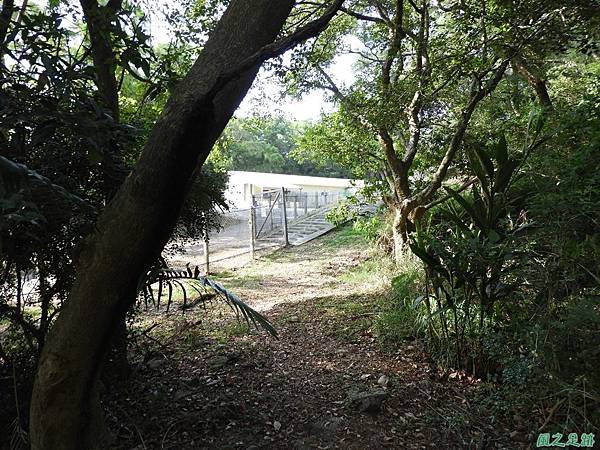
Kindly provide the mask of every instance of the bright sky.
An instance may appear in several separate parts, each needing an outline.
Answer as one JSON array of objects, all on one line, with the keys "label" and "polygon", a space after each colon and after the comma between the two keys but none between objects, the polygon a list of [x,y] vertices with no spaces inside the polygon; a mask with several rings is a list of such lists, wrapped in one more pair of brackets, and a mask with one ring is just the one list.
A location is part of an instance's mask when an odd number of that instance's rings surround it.
[{"label": "bright sky", "polygon": [[[324,91],[314,91],[299,100],[294,99],[288,96],[281,96],[282,87],[273,77],[269,77],[267,72],[261,70],[251,89],[235,114],[241,116],[250,116],[254,111],[263,112],[281,112],[292,119],[301,120],[317,121],[323,113],[333,112],[334,107],[333,103],[327,101],[328,93]],[[351,69],[357,59],[357,54],[344,54],[337,57],[327,72],[339,87],[350,84],[355,80]],[[150,31],[154,44],[169,42],[169,28],[159,12],[159,8],[152,7],[149,12]],[[32,0],[42,7],[46,6],[48,0]],[[356,42],[351,42],[355,47]]]},{"label": "bright sky", "polygon": [[[265,112],[281,112],[291,119],[317,121],[323,113],[333,112],[334,107],[333,103],[327,101],[327,93],[323,91],[314,91],[299,100],[295,100],[288,96],[281,96],[282,86],[265,72],[261,70],[251,89],[235,114],[241,116],[250,116],[254,111]],[[337,57],[327,72],[340,87],[353,82],[352,67],[358,56],[354,54],[345,54]],[[169,29],[159,15],[151,12],[150,17],[151,33],[155,42],[168,42]]]},{"label": "bright sky", "polygon": [[[276,81],[269,78],[265,72],[261,71],[252,88],[235,115],[246,116],[251,115],[254,110],[265,111],[280,111],[291,118],[298,120],[305,120],[314,121],[318,120],[322,113],[328,113],[334,111],[334,106],[331,102],[327,101],[328,93],[321,90],[311,92],[299,100],[292,99],[288,96],[280,97],[281,87]],[[328,72],[338,86],[348,85],[353,82],[352,66],[356,60],[356,55],[343,54],[337,57]]]}]

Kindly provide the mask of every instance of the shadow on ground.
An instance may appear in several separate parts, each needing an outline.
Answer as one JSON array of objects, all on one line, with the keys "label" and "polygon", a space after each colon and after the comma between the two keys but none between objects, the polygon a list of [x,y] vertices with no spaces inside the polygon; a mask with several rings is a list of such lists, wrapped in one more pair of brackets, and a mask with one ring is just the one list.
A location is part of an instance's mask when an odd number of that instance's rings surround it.
[{"label": "shadow on ground", "polygon": [[383,448],[410,449],[527,448],[517,435],[509,442],[490,423],[489,419],[470,410],[474,381],[466,379],[441,380],[418,344],[408,343],[392,353],[382,351],[371,331],[377,311],[377,283],[358,277],[345,276],[366,260],[364,244],[330,246],[331,236],[306,247],[284,251],[237,273],[225,273],[221,280],[235,282],[236,292],[267,313],[280,334],[278,341],[255,331],[250,333],[217,308],[207,313],[199,310],[185,315],[175,314],[161,318],[161,325],[146,333],[148,322],[138,326],[138,338],[132,352],[134,375],[128,385],[108,388],[105,402],[117,449],[377,449]]}]

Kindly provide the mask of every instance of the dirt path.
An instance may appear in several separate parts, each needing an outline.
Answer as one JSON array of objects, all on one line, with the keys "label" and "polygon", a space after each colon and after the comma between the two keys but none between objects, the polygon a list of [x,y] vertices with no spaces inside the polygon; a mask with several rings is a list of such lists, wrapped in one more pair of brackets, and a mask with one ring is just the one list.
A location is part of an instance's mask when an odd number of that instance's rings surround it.
[{"label": "dirt path", "polygon": [[408,343],[392,353],[381,350],[373,334],[373,322],[377,313],[377,298],[385,284],[386,275],[360,270],[369,264],[367,247],[351,234],[342,232],[322,238],[304,246],[279,252],[238,271],[223,274],[220,281],[269,317],[279,332],[279,341],[258,333],[247,333],[219,308],[182,315],[147,317],[138,329],[152,329],[140,335],[132,354],[135,370],[133,381],[126,386],[108,393],[107,407],[111,426],[122,449],[376,449],[385,448],[404,449],[521,448],[522,444],[497,440],[502,431],[491,427],[488,420],[472,413],[470,404],[473,387],[468,380],[441,381],[436,371],[431,368],[418,344]]}]

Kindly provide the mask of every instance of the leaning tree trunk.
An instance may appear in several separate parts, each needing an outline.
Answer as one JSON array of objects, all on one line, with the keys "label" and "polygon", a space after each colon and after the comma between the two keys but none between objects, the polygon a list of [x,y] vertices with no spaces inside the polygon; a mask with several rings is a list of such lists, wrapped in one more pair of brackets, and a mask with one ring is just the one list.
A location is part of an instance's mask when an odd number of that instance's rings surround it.
[{"label": "leaning tree trunk", "polygon": [[259,63],[240,73],[238,78],[222,84],[221,75],[275,39],[294,4],[294,0],[233,0],[197,61],[168,102],[156,124],[136,166],[98,220],[96,232],[88,238],[78,264],[77,275],[69,296],[49,335],[41,356],[33,392],[30,415],[31,449],[96,449],[109,447],[102,439],[103,421],[97,394],[98,370],[110,341],[113,327],[122,319],[130,305],[120,299],[134,298],[139,277],[159,255],[173,228],[190,182],[250,86],[258,70]]}]

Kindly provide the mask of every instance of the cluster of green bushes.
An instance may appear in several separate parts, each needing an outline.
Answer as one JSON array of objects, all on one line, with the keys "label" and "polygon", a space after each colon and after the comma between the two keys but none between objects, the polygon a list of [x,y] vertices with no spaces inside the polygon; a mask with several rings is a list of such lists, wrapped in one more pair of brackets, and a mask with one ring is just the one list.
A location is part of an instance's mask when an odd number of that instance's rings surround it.
[{"label": "cluster of green bushes", "polygon": [[[600,97],[598,93],[598,68],[592,64],[588,73],[589,89],[569,112],[556,111],[535,130],[535,121],[530,122],[532,138],[518,149],[513,138],[498,137],[479,146],[470,145],[466,153],[466,174],[476,181],[462,193],[447,187],[447,200],[430,210],[411,237],[410,254],[392,283],[391,294],[384,302],[378,328],[382,342],[387,345],[406,339],[422,338],[433,361],[445,369],[458,369],[494,385],[493,394],[481,397],[497,408],[511,410],[518,406],[553,411],[545,427],[553,425],[564,429],[593,431],[600,420],[600,164]],[[421,268],[414,264],[414,255],[421,261]]]}]

